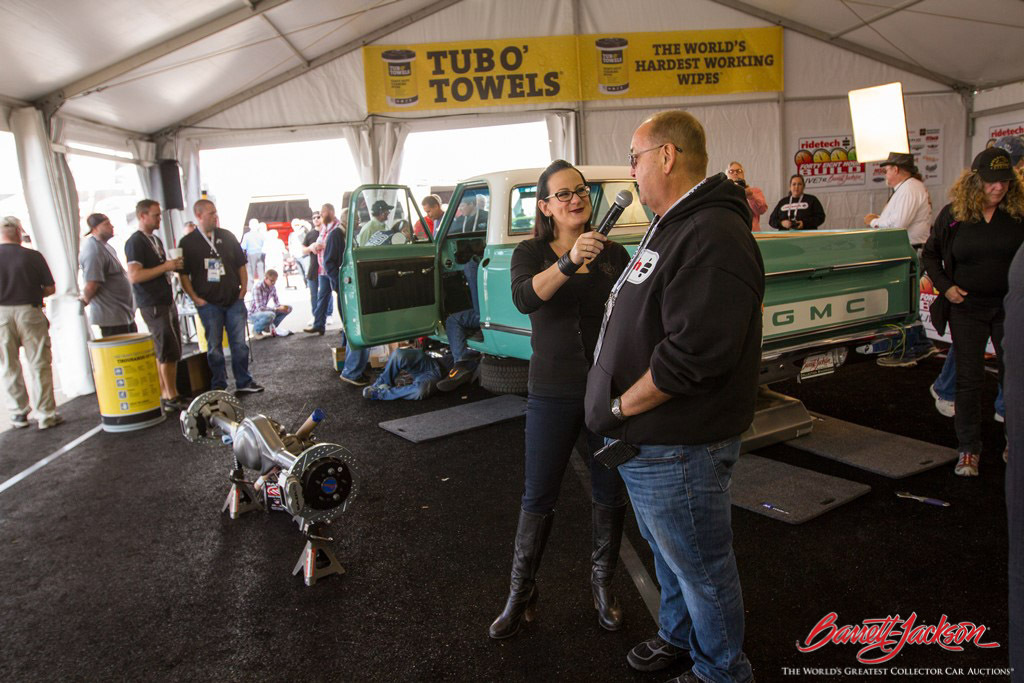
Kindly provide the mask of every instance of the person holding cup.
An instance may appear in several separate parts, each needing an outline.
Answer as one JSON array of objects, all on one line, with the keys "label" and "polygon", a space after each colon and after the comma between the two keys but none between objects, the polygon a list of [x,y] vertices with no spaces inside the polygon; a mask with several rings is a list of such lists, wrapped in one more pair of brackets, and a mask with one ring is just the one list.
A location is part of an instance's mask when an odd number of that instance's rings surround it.
[{"label": "person holding cup", "polygon": [[166,251],[158,234],[162,216],[160,204],[153,199],[143,199],[135,205],[139,228],[125,243],[128,279],[131,283],[135,302],[154,340],[161,388],[161,404],[166,413],[187,409],[187,402],[179,396],[176,384],[177,364],[182,352],[180,330],[171,281],[171,273],[184,267],[180,248]]}]

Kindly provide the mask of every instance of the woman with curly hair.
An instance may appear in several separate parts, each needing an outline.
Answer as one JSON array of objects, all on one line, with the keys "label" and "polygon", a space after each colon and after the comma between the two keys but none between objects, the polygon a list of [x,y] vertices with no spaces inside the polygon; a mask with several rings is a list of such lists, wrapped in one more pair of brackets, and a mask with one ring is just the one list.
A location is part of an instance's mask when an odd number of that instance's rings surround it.
[{"label": "woman with curly hair", "polygon": [[1007,294],[1009,265],[1024,240],[1024,185],[1012,166],[1010,156],[1004,150],[992,147],[975,156],[970,170],[963,172],[950,191],[952,202],[943,208],[936,219],[922,255],[928,276],[942,294],[932,306],[932,321],[941,335],[948,321],[957,356],[955,407],[955,426],[958,443],[958,458],[954,473],[960,476],[977,476],[981,450],[981,392],[984,382],[984,357],[987,340],[991,338],[997,354],[1000,386],[1003,378],[1002,342],[1004,319],[1003,297]]}]

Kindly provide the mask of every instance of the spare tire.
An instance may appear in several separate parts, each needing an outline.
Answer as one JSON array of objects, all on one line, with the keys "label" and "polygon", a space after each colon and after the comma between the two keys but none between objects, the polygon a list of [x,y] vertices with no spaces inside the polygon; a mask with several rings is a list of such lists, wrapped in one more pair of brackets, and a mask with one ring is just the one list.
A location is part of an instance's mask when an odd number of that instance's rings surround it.
[{"label": "spare tire", "polygon": [[481,387],[495,394],[515,394],[526,395],[528,388],[529,362],[520,359],[499,357],[484,354],[480,364],[480,383]]}]

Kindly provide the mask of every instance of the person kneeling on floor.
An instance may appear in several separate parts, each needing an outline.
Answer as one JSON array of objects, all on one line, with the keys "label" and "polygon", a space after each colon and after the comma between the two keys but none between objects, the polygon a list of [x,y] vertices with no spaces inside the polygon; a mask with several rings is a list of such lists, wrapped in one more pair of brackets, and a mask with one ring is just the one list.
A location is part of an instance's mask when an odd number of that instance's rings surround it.
[{"label": "person kneeling on floor", "polygon": [[[441,356],[432,356],[419,349],[411,348],[399,348],[392,353],[384,369],[375,382],[363,389],[363,398],[370,400],[422,400],[436,392],[438,382],[446,375],[453,365],[452,357],[447,353]],[[412,382],[398,387],[398,378],[403,371],[412,376]]]},{"label": "person kneeling on floor", "polygon": [[[252,301],[249,311],[249,320],[253,327],[253,339],[260,339],[270,336],[288,336],[291,331],[278,329],[283,320],[292,310],[291,306],[280,304],[276,290],[277,272],[270,268],[261,282],[254,288]],[[272,299],[274,303],[274,307],[269,306]]]}]

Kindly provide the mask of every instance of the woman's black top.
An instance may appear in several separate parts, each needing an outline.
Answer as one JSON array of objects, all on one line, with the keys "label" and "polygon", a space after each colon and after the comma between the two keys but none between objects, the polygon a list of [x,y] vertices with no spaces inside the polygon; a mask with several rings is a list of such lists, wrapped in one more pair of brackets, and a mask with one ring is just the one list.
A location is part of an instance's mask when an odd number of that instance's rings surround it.
[{"label": "woman's black top", "polygon": [[584,397],[587,377],[600,329],[605,303],[613,285],[626,266],[630,258],[625,248],[609,240],[598,257],[587,266],[588,273],[577,272],[557,290],[550,300],[544,301],[537,296],[531,281],[534,276],[550,267],[558,258],[549,243],[539,237],[520,242],[514,252],[511,261],[511,285],[513,302],[519,311],[529,315],[532,328],[531,341],[532,353],[529,372],[529,392],[534,395],[557,397]]},{"label": "woman's black top", "polygon": [[953,219],[950,204],[940,211],[933,225],[931,234],[922,254],[927,273],[942,294],[954,284],[968,292],[967,298],[971,304],[998,308],[1002,306],[1002,299],[1007,292],[1008,271],[1011,261],[1024,240],[1024,222],[1017,221],[1000,208],[996,209],[990,221],[962,222]]},{"label": "woman's black top", "polygon": [[813,195],[804,194],[798,198],[794,198],[790,195],[783,197],[776,205],[769,217],[769,225],[774,228],[782,230],[790,229],[781,227],[782,220],[803,221],[802,230],[815,230],[825,222],[825,212],[819,200]]}]

